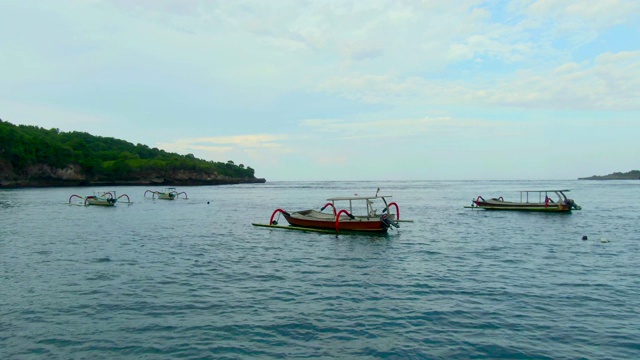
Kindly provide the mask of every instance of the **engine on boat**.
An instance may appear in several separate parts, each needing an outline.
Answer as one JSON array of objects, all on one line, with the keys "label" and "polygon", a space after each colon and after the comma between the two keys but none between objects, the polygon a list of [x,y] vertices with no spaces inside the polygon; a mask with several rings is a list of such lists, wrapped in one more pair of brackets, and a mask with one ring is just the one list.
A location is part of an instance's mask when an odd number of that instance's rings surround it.
[{"label": "engine on boat", "polygon": [[577,210],[581,210],[581,206],[577,205],[573,199],[567,199],[566,202],[566,204],[570,206],[570,208]]}]

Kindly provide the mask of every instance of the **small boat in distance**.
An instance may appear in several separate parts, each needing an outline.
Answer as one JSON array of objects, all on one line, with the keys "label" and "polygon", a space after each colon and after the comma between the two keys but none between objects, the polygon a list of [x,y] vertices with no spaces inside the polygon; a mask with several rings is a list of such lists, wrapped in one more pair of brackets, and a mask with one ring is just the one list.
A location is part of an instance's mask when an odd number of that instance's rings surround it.
[{"label": "small boat in distance", "polygon": [[[482,196],[478,196],[476,199],[472,200],[472,205],[464,208],[480,208],[488,210],[532,211],[547,212],[569,212],[573,210],[581,210],[581,207],[576,204],[573,199],[569,199],[565,194],[568,190],[525,190],[520,192],[520,197],[519,201],[505,201],[502,196],[485,200]],[[555,198],[550,197],[555,195]]]},{"label": "small boat in distance", "polygon": [[146,197],[148,192],[152,194],[152,199],[156,197],[156,195],[158,199],[167,200],[173,200],[177,198],[182,194],[184,194],[186,200],[188,198],[186,192],[182,192],[178,193],[175,187],[169,187],[167,188],[166,188],[162,191],[157,191],[147,190],[144,194],[145,198]]},{"label": "small boat in distance", "polygon": [[[359,196],[335,197],[327,199],[327,203],[319,211],[312,209],[297,211],[291,213],[279,208],[273,212],[268,225],[260,224],[251,224],[257,226],[298,230],[336,233],[347,232],[386,233],[392,227],[399,228],[400,213],[398,203],[386,201],[391,195],[378,195],[379,189],[374,196]],[[279,226],[276,217],[282,214],[290,226]],[[376,209],[376,202],[383,204],[381,212]],[[328,213],[323,212],[328,206],[334,210]],[[390,208],[395,208],[395,214],[390,214]]]},{"label": "small boat in distance", "polygon": [[77,198],[82,202],[76,205],[82,205],[87,206],[91,205],[102,206],[114,206],[118,202],[120,198],[124,197],[128,198],[126,203],[132,204],[131,203],[129,196],[125,194],[117,196],[115,191],[95,191],[93,195],[83,197],[75,194],[70,196],[69,200],[69,204],[72,204],[72,199]]}]

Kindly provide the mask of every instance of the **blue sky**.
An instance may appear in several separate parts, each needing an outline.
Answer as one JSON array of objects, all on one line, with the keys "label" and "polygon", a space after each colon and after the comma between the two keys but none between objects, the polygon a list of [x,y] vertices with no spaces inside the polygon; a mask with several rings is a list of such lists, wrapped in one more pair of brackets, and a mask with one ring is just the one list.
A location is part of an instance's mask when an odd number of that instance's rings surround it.
[{"label": "blue sky", "polygon": [[113,137],[215,161],[230,161],[254,168],[257,176],[272,180],[381,180],[568,179],[640,168],[640,0],[539,0],[487,1],[475,0],[331,1],[63,0],[47,1],[1,0],[0,9],[0,118],[8,122]]}]

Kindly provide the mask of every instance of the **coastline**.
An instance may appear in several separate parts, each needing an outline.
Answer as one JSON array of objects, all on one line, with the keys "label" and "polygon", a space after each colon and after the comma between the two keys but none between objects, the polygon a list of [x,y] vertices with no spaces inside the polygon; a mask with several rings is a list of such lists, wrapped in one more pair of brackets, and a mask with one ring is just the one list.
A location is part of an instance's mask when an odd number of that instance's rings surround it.
[{"label": "coastline", "polygon": [[250,179],[236,179],[232,178],[224,179],[195,179],[173,180],[158,179],[140,180],[93,181],[82,180],[44,179],[33,179],[8,180],[0,181],[0,189],[35,188],[64,187],[84,187],[107,186],[142,186],[146,185],[155,186],[204,186],[227,185],[250,184],[257,184],[266,183],[266,179],[262,178]]},{"label": "coastline", "polygon": [[640,170],[632,170],[624,173],[618,172],[611,173],[607,175],[597,176],[599,175],[593,175],[588,177],[578,178],[578,180],[640,180]]}]

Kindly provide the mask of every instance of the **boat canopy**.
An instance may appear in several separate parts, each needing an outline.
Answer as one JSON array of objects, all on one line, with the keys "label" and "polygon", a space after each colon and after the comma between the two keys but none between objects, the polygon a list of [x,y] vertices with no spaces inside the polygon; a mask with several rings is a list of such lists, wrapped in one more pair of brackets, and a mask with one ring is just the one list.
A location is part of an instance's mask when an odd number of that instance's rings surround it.
[{"label": "boat canopy", "polygon": [[[520,201],[529,203],[529,194],[533,193],[538,194],[538,202],[543,202],[547,198],[549,193],[555,193],[560,200],[565,200],[566,202],[567,198],[564,194],[564,192],[568,192],[571,190],[565,189],[561,190],[520,190]],[[544,193],[545,199],[541,198]]]},{"label": "boat canopy", "polygon": [[528,193],[537,192],[569,192],[571,191],[567,189],[563,190],[554,189],[550,190],[522,190],[519,192],[530,192]]},{"label": "boat canopy", "polygon": [[349,213],[354,214],[353,205],[353,201],[358,201],[361,205],[360,201],[364,201],[364,209],[366,216],[373,217],[379,216],[379,215],[374,207],[374,199],[381,199],[384,204],[385,211],[387,210],[389,205],[387,202],[386,198],[390,198],[392,196],[376,195],[370,196],[359,196],[357,195],[345,197],[338,197],[328,198],[327,201],[330,201],[333,205],[337,201],[348,201],[348,209]]},{"label": "boat canopy", "polygon": [[373,195],[375,196],[360,196],[342,197],[338,197],[328,198],[327,201],[340,201],[359,200],[363,200],[380,199],[389,198],[393,196],[376,195],[378,196]]}]

